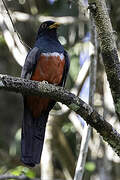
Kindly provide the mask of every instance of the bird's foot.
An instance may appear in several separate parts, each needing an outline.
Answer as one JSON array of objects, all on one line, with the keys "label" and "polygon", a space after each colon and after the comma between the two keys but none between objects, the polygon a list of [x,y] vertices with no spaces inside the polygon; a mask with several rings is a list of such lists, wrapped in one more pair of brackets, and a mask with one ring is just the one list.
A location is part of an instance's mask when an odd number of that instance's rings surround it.
[{"label": "bird's foot", "polygon": [[43,80],[42,83],[47,84],[48,84],[48,81]]}]

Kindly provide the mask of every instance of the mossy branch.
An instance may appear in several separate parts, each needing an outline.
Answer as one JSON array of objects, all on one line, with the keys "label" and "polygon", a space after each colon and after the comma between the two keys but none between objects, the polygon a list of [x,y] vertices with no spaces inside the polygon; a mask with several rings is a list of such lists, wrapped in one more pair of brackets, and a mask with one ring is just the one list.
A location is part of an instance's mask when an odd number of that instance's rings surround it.
[{"label": "mossy branch", "polygon": [[0,89],[17,92],[20,93],[27,95],[32,95],[45,96],[50,97],[50,98],[63,103],[64,104],[66,104],[70,109],[74,111],[82,117],[83,117],[86,122],[90,125],[97,130],[97,131],[109,145],[113,148],[116,153],[120,156],[120,134],[107,122],[106,122],[104,118],[97,113],[95,109],[94,109],[83,101],[78,97],[71,93],[67,90],[61,87],[52,85],[45,82],[40,82],[29,80],[24,79],[10,76],[4,75],[0,75]]},{"label": "mossy branch", "polygon": [[107,78],[109,82],[115,106],[115,109],[119,119],[120,121],[120,66],[118,54],[115,41],[114,35],[111,23],[107,9],[106,5],[105,0],[89,0],[89,8],[92,15],[95,21],[97,31],[99,40],[100,40],[101,50],[102,55],[106,73],[107,74]]}]

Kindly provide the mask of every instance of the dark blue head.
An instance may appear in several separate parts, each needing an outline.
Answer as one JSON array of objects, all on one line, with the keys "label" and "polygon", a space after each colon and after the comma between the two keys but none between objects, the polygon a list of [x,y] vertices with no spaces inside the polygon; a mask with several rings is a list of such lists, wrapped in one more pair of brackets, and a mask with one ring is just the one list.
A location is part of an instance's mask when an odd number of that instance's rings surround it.
[{"label": "dark blue head", "polygon": [[60,25],[61,24],[53,21],[46,21],[42,23],[39,28],[36,39],[37,39],[42,36],[45,35],[47,35],[53,38],[57,38],[57,29]]}]

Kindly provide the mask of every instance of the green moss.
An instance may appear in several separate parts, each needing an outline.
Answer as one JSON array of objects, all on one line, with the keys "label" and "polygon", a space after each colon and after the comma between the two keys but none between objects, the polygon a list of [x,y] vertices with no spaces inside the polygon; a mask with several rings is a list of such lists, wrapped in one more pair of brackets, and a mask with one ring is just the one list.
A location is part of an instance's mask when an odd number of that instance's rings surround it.
[{"label": "green moss", "polygon": [[74,111],[75,111],[79,110],[79,106],[75,105],[77,104],[72,103],[68,106]]},{"label": "green moss", "polygon": [[115,108],[118,113],[120,114],[120,100],[119,98],[116,104],[115,103]]}]

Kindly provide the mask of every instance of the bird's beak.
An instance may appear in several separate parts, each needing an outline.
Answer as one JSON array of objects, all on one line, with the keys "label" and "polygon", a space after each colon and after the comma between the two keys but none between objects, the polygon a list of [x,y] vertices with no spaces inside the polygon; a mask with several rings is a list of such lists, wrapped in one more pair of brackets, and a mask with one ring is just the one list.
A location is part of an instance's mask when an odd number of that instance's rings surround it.
[{"label": "bird's beak", "polygon": [[55,22],[55,23],[49,26],[49,29],[58,28],[61,24],[62,23]]}]

